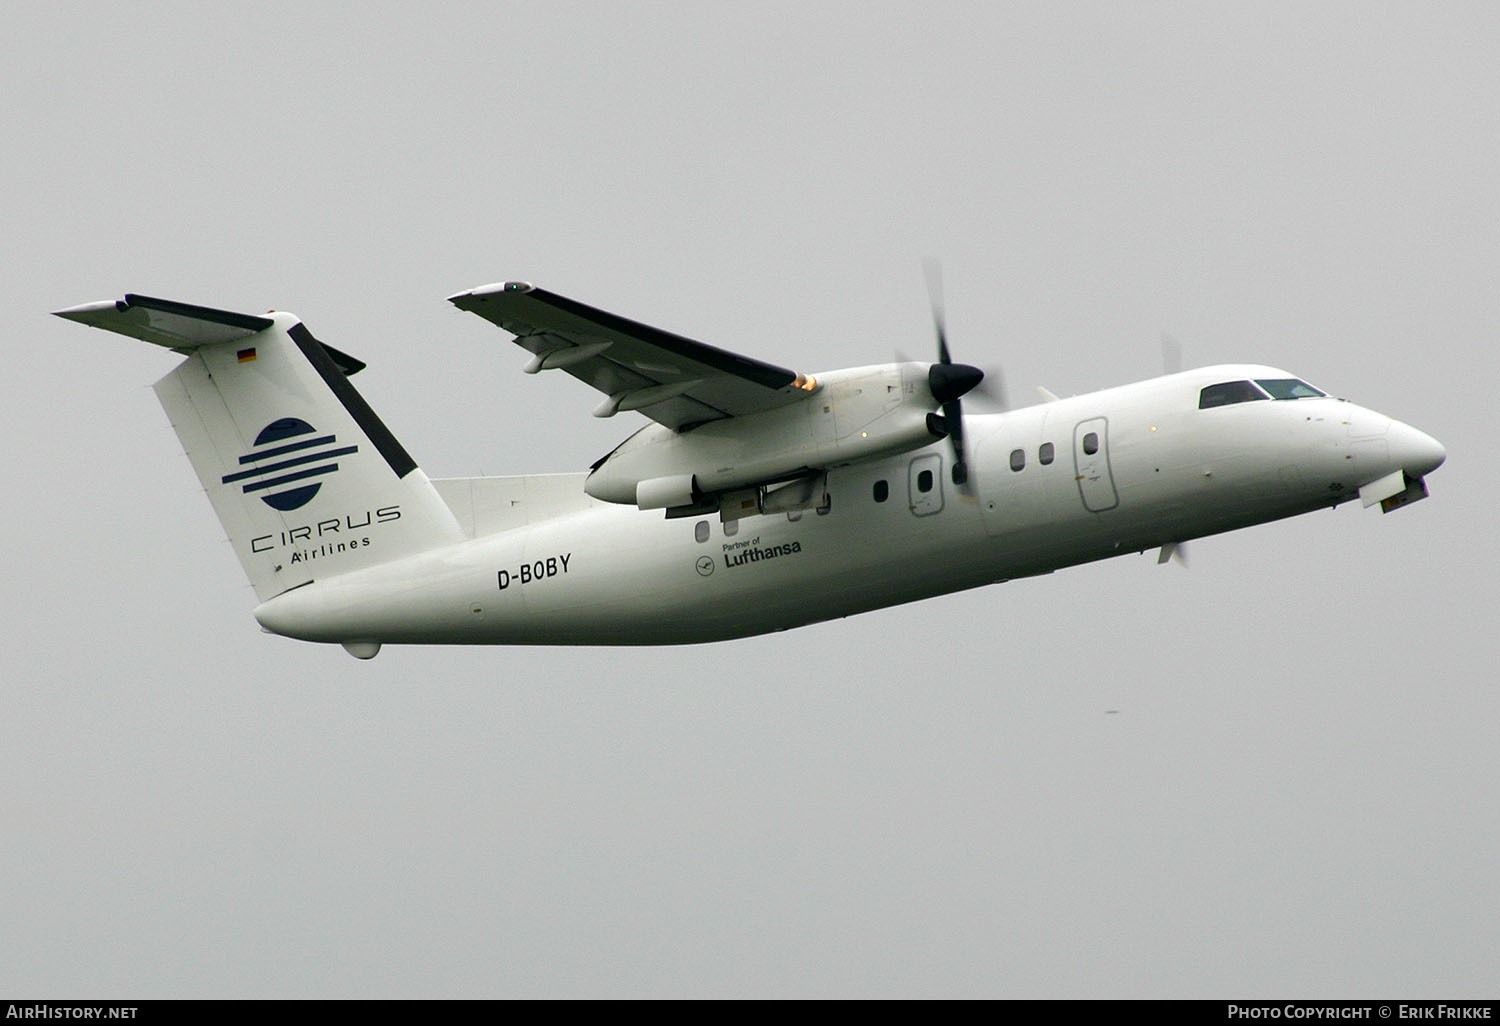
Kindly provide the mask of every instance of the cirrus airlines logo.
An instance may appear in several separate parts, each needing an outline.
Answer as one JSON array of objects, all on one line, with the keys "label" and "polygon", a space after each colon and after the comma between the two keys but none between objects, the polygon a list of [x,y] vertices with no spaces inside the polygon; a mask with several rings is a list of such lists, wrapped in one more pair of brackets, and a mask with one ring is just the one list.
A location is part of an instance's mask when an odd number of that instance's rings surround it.
[{"label": "cirrus airlines logo", "polygon": [[242,483],[243,494],[255,494],[270,507],[282,511],[291,511],[306,505],[320,490],[322,482],[315,479],[334,473],[340,468],[336,458],[358,452],[357,445],[338,446],[335,434],[319,435],[311,425],[297,418],[281,418],[269,424],[257,435],[252,450],[239,458],[239,465],[251,467],[222,477],[223,485]]}]

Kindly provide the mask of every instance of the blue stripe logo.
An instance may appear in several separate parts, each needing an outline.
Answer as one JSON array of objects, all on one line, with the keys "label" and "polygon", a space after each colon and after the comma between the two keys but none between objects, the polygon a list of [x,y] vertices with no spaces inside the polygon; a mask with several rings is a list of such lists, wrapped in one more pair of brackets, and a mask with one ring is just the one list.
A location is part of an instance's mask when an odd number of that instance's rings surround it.
[{"label": "blue stripe logo", "polygon": [[251,452],[238,458],[239,464],[248,468],[222,477],[223,485],[242,483],[243,494],[257,494],[268,506],[281,511],[295,510],[309,503],[320,489],[322,482],[315,479],[334,473],[340,468],[336,458],[358,452],[357,445],[339,446],[335,434],[319,435],[311,425],[297,418],[282,418],[266,426],[256,438]]}]

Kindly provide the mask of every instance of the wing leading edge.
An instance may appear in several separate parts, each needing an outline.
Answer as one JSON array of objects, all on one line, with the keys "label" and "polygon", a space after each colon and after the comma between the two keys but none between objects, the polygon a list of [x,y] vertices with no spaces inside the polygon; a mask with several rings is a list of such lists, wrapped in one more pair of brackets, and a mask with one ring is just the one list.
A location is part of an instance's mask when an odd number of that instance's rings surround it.
[{"label": "wing leading edge", "polygon": [[599,310],[523,282],[509,282],[483,286],[448,297],[459,309],[473,312],[517,336],[515,342],[533,355],[526,372],[559,368],[606,395],[594,415],[604,417],[632,409],[675,431],[708,421],[751,415],[803,400],[817,385],[812,378]]}]

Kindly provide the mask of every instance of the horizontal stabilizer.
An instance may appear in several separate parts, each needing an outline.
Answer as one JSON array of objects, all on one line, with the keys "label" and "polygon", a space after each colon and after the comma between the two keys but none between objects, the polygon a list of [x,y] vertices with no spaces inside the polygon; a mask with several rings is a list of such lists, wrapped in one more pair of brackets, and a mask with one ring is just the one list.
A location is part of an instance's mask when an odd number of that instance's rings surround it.
[{"label": "horizontal stabilizer", "polygon": [[[156,344],[188,355],[200,347],[242,341],[272,326],[275,322],[268,316],[249,315],[134,294],[128,294],[121,300],[89,303],[53,312],[56,316]],[[346,377],[366,367],[363,362],[325,345],[325,349]]]},{"label": "horizontal stabilizer", "polygon": [[273,322],[269,317],[247,315],[132,294],[127,294],[123,300],[85,304],[56,312],[57,316],[129,336],[179,351],[191,351],[199,346],[238,341],[272,326]]}]

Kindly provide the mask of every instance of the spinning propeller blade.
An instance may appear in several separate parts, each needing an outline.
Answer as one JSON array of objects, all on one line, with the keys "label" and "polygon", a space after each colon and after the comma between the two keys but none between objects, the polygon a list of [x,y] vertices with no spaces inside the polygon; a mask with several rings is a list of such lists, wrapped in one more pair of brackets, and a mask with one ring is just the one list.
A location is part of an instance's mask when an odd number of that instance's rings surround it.
[{"label": "spinning propeller blade", "polygon": [[944,422],[953,451],[953,480],[965,494],[969,494],[967,487],[969,472],[965,447],[961,399],[985,379],[984,371],[974,366],[953,363],[947,342],[942,294],[941,267],[936,260],[928,259],[924,265],[936,334],[939,361],[929,368],[928,383],[933,397],[942,406]]}]

